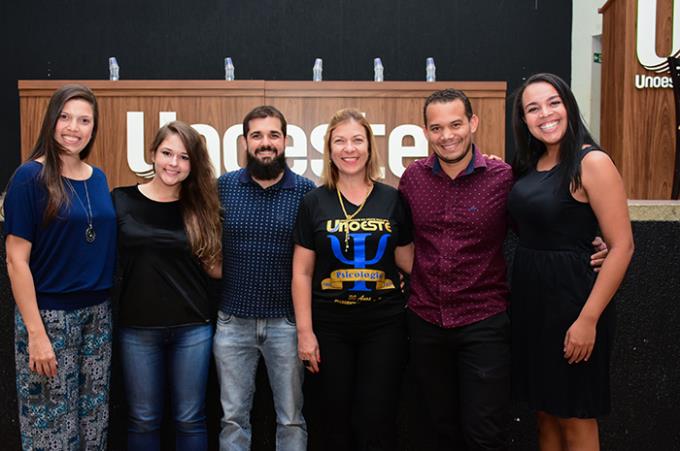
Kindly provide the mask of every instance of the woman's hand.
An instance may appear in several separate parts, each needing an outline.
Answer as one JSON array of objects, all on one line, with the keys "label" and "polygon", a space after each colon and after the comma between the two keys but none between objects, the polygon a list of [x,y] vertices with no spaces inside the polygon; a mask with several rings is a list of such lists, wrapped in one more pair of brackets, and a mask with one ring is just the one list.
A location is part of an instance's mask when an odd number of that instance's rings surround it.
[{"label": "woman's hand", "polygon": [[566,333],[564,341],[564,358],[567,359],[569,364],[576,363],[583,361],[588,361],[592,353],[595,341],[596,333],[596,321],[587,318],[579,317],[571,326]]},{"label": "woman's hand", "polygon": [[312,332],[305,332],[303,333],[298,333],[298,354],[307,370],[313,373],[319,373],[320,354],[318,342],[314,333]]},{"label": "woman's hand", "polygon": [[43,333],[32,336],[29,335],[28,343],[29,365],[29,369],[40,375],[51,377],[55,377],[57,374],[57,360],[51,343],[47,335]]},{"label": "woman's hand", "polygon": [[489,160],[502,161],[504,161],[503,158],[494,154],[488,154],[482,153],[483,157]]},{"label": "woman's hand", "polygon": [[315,262],[315,252],[296,243],[294,251],[293,262],[292,294],[298,340],[298,355],[307,369],[312,373],[319,373],[320,356],[318,342],[313,331],[312,320],[312,280]]}]

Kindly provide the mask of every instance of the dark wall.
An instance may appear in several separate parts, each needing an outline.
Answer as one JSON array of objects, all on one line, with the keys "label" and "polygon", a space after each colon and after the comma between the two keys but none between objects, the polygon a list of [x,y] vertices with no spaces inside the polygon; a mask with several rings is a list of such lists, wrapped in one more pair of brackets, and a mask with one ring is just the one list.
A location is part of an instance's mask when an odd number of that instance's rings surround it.
[{"label": "dark wall", "polygon": [[[680,303],[677,299],[680,288],[680,222],[636,222],[634,226],[636,252],[626,278],[615,299],[617,315],[617,329],[611,364],[612,414],[600,421],[602,449],[622,451],[680,450],[680,430],[677,425],[680,413],[680,366],[677,359],[680,353]],[[0,434],[3,450],[19,449],[19,441],[14,380],[13,323],[13,304],[6,272],[4,246],[0,246],[0,401],[4,414],[0,416]],[[423,417],[422,405],[407,370],[400,414],[400,451],[423,451],[431,449],[427,443],[413,441],[416,432],[427,425],[427,419]],[[275,416],[265,373],[260,367],[253,416],[253,451],[274,451]],[[109,444],[112,451],[125,449],[125,402],[121,393],[121,385],[117,354],[114,348]],[[522,406],[516,404],[513,408],[512,439],[511,451],[525,451],[537,449],[534,416]],[[323,407],[314,404],[315,380],[307,377],[305,390],[306,406],[305,414],[310,424],[310,451],[319,451],[318,409]],[[216,449],[219,424],[218,388],[215,376],[211,373],[207,405],[211,450]],[[170,427],[164,435],[166,449],[172,449]],[[511,255],[514,239],[508,241],[508,255]]]},{"label": "dark wall", "polygon": [[0,132],[6,141],[0,150],[0,184],[3,188],[20,159],[17,79],[104,79],[108,77],[108,56],[117,56],[123,79],[220,79],[224,77],[223,58],[229,55],[235,60],[237,79],[291,80],[310,79],[314,57],[324,58],[324,78],[328,80],[372,80],[372,59],[378,55],[383,59],[386,80],[424,80],[424,58],[435,57],[438,80],[507,80],[511,91],[527,76],[537,71],[552,71],[570,80],[572,1],[515,0],[511,1],[487,0],[432,0],[420,2],[409,0],[257,0],[198,0],[191,2],[172,0],[152,2],[132,0],[100,1],[85,0],[47,1],[0,1],[0,53],[2,60],[0,87]]}]

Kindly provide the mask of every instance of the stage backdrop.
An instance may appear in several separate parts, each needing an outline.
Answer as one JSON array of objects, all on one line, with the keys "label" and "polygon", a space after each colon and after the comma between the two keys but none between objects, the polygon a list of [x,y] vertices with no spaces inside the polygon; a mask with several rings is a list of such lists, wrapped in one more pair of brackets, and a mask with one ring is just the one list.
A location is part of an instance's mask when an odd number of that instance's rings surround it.
[{"label": "stage backdrop", "polygon": [[[247,0],[167,0],[162,2],[70,0],[66,2],[0,1],[0,53],[3,57],[0,85],[0,134],[4,137],[0,150],[0,192],[21,161],[18,80],[103,80],[108,78],[108,57],[117,56],[122,80],[224,80],[223,57],[231,56],[236,66],[236,80],[311,80],[314,58],[324,58],[323,80],[349,81],[373,80],[373,58],[382,57],[385,81],[425,81],[425,57],[435,57],[438,80],[507,81],[509,94],[534,72],[553,71],[569,81],[571,72],[571,1],[505,1],[431,0],[425,3],[401,0],[328,0],[320,1],[280,0],[263,2]],[[506,121],[506,150],[512,156],[511,134]]]},{"label": "stage backdrop", "polygon": [[603,147],[610,153],[623,177],[629,199],[671,199],[673,179],[680,177],[680,153],[676,148],[676,127],[680,124],[675,117],[672,82],[666,57],[680,52],[680,0],[610,0],[599,10],[603,14],[601,120],[601,139]]},{"label": "stage backdrop", "polygon": [[422,129],[424,100],[432,91],[451,87],[463,89],[471,99],[473,110],[482,118],[474,140],[483,151],[504,156],[506,82],[376,82],[236,81],[84,81],[23,81],[19,82],[22,160],[26,158],[39,132],[42,117],[53,90],[67,83],[82,83],[93,89],[98,99],[100,112],[100,129],[89,161],[104,170],[112,187],[133,183],[150,174],[151,166],[148,162],[148,148],[158,128],[166,122],[177,119],[190,123],[204,136],[217,174],[242,167],[245,163],[243,141],[238,139],[242,132],[242,119],[249,110],[260,104],[272,104],[282,111],[288,122],[288,144],[286,152],[292,170],[317,181],[322,167],[323,138],[331,115],[340,108],[355,107],[364,113],[373,126],[385,182],[395,185],[410,161],[429,155],[427,145]]}]

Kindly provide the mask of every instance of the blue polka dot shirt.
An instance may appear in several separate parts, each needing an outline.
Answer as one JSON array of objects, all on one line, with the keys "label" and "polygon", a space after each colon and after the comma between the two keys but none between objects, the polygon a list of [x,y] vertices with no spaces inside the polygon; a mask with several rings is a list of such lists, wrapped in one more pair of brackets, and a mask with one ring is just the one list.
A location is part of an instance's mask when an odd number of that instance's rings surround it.
[{"label": "blue polka dot shirt", "polygon": [[279,318],[293,315],[291,292],[293,240],[292,234],[299,206],[305,194],[316,187],[313,182],[286,169],[284,176],[278,183],[265,189],[252,180],[245,168],[222,175],[218,180],[219,197],[225,214],[223,229],[223,276],[221,290],[220,310],[227,314],[245,318]]}]

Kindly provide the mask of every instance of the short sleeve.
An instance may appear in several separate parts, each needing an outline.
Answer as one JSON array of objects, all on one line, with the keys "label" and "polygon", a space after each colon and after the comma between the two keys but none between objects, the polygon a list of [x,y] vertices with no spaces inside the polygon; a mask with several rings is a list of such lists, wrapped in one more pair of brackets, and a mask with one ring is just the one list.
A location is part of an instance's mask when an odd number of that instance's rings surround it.
[{"label": "short sleeve", "polygon": [[36,188],[37,190],[37,173],[29,170],[25,166],[21,166],[15,173],[9,185],[4,202],[4,207],[5,222],[4,227],[5,237],[10,234],[24,239],[31,242],[35,240],[37,226],[38,226],[41,219],[38,214]]},{"label": "short sleeve", "polygon": [[302,201],[298,210],[293,236],[294,242],[299,245],[311,250],[315,250],[314,228],[310,205],[310,197],[308,194]]}]

